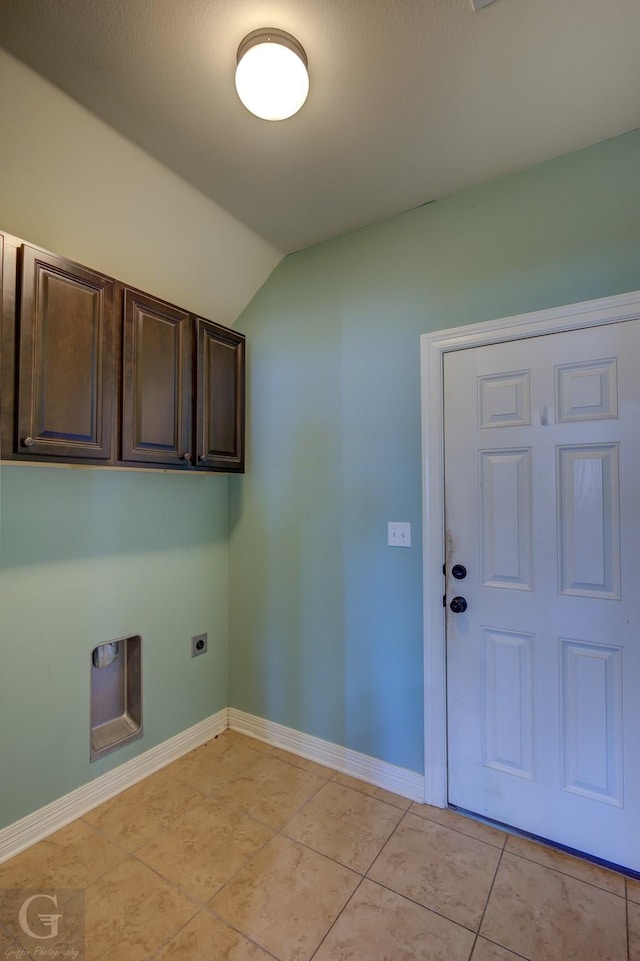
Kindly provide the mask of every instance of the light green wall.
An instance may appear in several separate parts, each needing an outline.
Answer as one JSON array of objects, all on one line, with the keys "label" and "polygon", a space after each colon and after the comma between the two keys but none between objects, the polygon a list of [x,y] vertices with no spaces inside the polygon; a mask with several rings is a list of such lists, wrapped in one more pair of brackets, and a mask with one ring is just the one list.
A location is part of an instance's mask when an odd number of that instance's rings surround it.
[{"label": "light green wall", "polygon": [[[640,132],[635,132],[290,256],[279,265],[238,321],[249,343],[248,474],[230,480],[231,568],[231,705],[416,771],[423,771],[420,376],[419,337],[422,333],[640,288]],[[414,546],[407,551],[386,547],[387,520],[411,521]]]},{"label": "light green wall", "polygon": [[[228,482],[226,477],[182,477],[168,474],[9,466],[0,466],[0,828],[222,709],[228,704]],[[3,123],[0,156],[0,227],[223,323],[232,323],[282,255],[238,222],[17,61],[0,50],[0,114]],[[89,656],[95,644],[133,633],[143,634],[144,738],[96,763],[89,764]],[[209,633],[209,654],[191,660],[190,636],[205,631]]]},{"label": "light green wall", "polygon": [[[227,623],[228,565],[227,478],[77,469],[2,466],[0,473],[0,630],[2,654],[0,673],[0,809],[3,826],[172,736],[228,705]],[[99,643],[138,632],[143,638],[144,738],[89,765],[89,682],[91,649]],[[196,659],[190,658],[190,636],[208,630],[209,654]]]}]

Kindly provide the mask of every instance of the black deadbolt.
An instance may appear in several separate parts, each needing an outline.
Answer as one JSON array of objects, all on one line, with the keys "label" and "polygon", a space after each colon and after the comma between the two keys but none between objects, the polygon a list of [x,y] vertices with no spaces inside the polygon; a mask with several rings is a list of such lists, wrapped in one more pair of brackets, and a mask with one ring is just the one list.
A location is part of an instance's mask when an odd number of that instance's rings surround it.
[{"label": "black deadbolt", "polygon": [[455,613],[463,613],[467,608],[467,603],[465,597],[458,596],[454,597],[450,603],[450,609]]},{"label": "black deadbolt", "polygon": [[464,566],[460,564],[455,564],[452,569],[452,576],[456,579],[460,580],[465,578],[467,574],[467,570]]}]

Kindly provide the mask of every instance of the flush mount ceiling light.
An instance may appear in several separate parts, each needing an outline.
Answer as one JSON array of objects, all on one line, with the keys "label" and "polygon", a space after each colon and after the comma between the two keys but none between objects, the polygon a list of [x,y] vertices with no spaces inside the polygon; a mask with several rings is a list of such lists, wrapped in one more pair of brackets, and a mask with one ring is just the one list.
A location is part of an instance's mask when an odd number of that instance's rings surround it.
[{"label": "flush mount ceiling light", "polygon": [[282,120],[290,117],[300,110],[308,95],[309,85],[306,54],[300,43],[291,35],[281,30],[262,28],[249,34],[243,39],[238,48],[235,81],[237,91],[241,101],[250,112],[264,120]]}]

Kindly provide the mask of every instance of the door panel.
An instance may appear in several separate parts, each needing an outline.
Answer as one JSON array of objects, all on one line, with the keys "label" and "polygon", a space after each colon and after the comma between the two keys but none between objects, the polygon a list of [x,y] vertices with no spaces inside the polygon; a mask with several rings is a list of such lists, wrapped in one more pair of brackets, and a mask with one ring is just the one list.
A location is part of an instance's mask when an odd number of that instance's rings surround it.
[{"label": "door panel", "polygon": [[[638,545],[640,538],[640,393],[636,373],[640,344],[639,321],[628,322],[451,352],[444,358],[446,570],[447,601],[463,592],[469,606],[462,614],[447,609],[447,663],[449,799],[452,804],[621,865],[640,870],[640,708],[640,605]],[[462,563],[469,571],[463,583],[452,579],[451,566]]]},{"label": "door panel", "polygon": [[557,451],[557,471],[558,485],[557,496],[559,531],[558,550],[561,594],[620,599],[620,524],[618,443],[583,447],[559,447]]},{"label": "door panel", "polygon": [[622,648],[598,645],[562,638],[561,642],[562,652],[562,701],[564,709],[562,721],[563,775],[562,781],[564,790],[619,806],[623,805],[622,721]]},{"label": "door panel", "polygon": [[197,390],[196,447],[197,465],[202,468],[215,468],[231,472],[243,471],[244,467],[244,353],[245,341],[243,335],[199,318],[196,323],[197,335]]},{"label": "door panel", "polygon": [[171,467],[188,467],[191,463],[191,418],[192,412],[191,389],[191,335],[189,314],[159,300],[132,290],[124,290],[123,372],[122,377],[122,461],[126,463],[149,463]]},{"label": "door panel", "polygon": [[484,743],[483,763],[488,767],[522,777],[533,778],[534,752],[533,635],[482,628],[483,660],[483,710],[482,723]]},{"label": "door panel", "polygon": [[483,584],[487,586],[521,590],[532,590],[532,507],[531,484],[531,450],[480,451],[481,497],[480,511]]},{"label": "door panel", "polygon": [[21,296],[19,330],[18,434],[17,453],[24,455],[43,455],[49,458],[75,458],[105,460],[111,458],[114,330],[113,299],[113,281],[95,272],[23,244],[21,266]]}]

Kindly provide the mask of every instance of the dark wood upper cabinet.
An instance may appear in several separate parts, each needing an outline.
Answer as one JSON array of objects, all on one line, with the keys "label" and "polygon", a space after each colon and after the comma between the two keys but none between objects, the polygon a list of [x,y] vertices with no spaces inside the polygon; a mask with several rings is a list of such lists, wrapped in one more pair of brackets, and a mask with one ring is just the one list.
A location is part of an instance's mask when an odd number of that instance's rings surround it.
[{"label": "dark wood upper cabinet", "polygon": [[142,293],[125,288],[122,360],[122,442],[121,459],[123,463],[144,463],[170,467],[189,467],[192,459],[191,379],[192,359],[191,319],[188,313]]},{"label": "dark wood upper cabinet", "polygon": [[115,384],[114,339],[114,282],[110,278],[27,245],[22,245],[20,256],[20,281],[16,439],[15,452],[19,456],[105,461],[112,458],[112,407]]},{"label": "dark wood upper cabinet", "polygon": [[196,321],[197,351],[196,424],[196,454],[198,467],[239,472],[244,469],[244,393],[245,339],[243,335],[198,317]]},{"label": "dark wood upper cabinet", "polygon": [[224,472],[244,471],[244,413],[245,339],[241,333],[211,322],[107,276],[32,245],[8,233],[0,232],[0,458],[18,461]]},{"label": "dark wood upper cabinet", "polygon": [[9,292],[6,280],[8,266],[5,251],[4,236],[0,233],[0,321],[0,390],[0,458],[13,452],[13,397],[15,374],[15,325],[12,321],[15,314],[15,273],[11,300],[9,300]]}]

